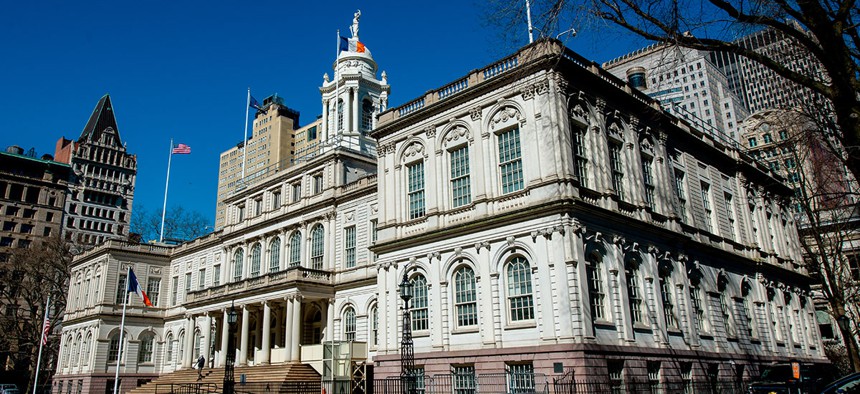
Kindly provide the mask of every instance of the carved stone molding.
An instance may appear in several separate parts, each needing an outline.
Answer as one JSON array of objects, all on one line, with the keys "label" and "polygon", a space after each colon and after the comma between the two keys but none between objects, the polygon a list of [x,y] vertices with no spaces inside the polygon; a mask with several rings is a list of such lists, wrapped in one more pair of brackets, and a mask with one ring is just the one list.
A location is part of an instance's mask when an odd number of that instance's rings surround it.
[{"label": "carved stone molding", "polygon": [[512,119],[518,121],[522,120],[522,116],[518,110],[514,107],[510,106],[506,106],[495,114],[491,120],[490,124],[491,128],[495,128],[498,124],[507,122]]},{"label": "carved stone molding", "polygon": [[418,142],[412,142],[404,151],[404,158],[411,158],[415,156],[424,156],[424,145]]},{"label": "carved stone molding", "polygon": [[472,121],[477,121],[481,119],[482,119],[482,109],[479,107],[475,107],[470,110],[470,116]]},{"label": "carved stone molding", "polygon": [[451,129],[445,136],[444,141],[447,143],[457,142],[460,138],[469,139],[469,131],[465,126],[459,125]]},{"label": "carved stone molding", "polygon": [[436,134],[436,128],[433,126],[428,126],[424,129],[425,133],[425,134],[428,139],[432,139],[435,138]]},{"label": "carved stone molding", "polygon": [[480,253],[480,250],[483,248],[490,250],[490,243],[487,241],[483,241],[481,242],[476,242],[474,246],[476,250],[476,252]]}]

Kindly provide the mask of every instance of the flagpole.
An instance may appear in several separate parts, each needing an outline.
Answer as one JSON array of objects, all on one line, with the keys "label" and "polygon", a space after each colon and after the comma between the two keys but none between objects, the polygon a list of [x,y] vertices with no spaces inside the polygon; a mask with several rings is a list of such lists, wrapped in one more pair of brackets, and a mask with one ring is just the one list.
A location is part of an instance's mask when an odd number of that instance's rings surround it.
[{"label": "flagpole", "polygon": [[40,342],[39,351],[37,360],[37,364],[35,372],[35,376],[33,390],[33,394],[36,394],[36,392],[38,385],[39,374],[43,348],[47,338],[46,339],[47,334],[45,329],[45,325],[48,320],[48,313],[50,306],[50,295],[49,293],[47,300],[43,322],[42,329],[42,334]]},{"label": "flagpole", "polygon": [[526,5],[527,21],[528,25],[529,43],[533,43],[533,28],[531,16],[530,1],[526,0]]},{"label": "flagpole", "polygon": [[129,293],[128,289],[130,277],[131,266],[127,266],[127,271],[125,289],[126,293],[124,297],[123,307],[120,330],[119,346],[117,358],[116,362],[116,366],[114,386],[113,394],[117,394],[119,383],[119,374],[121,358],[123,354],[124,329],[124,325],[126,313],[126,309],[129,297]]},{"label": "flagpole", "polygon": [[163,207],[161,221],[160,233],[159,238],[159,242],[163,242],[164,228],[166,209],[166,202],[168,194],[169,181],[171,161],[173,152],[173,140],[171,137],[170,146],[170,150],[167,169],[167,173],[165,189],[164,196]]},{"label": "flagpole", "polygon": [[243,157],[242,176],[241,178],[243,182],[245,177],[246,171],[247,134],[248,134],[248,123],[250,103],[250,87],[248,87],[247,94],[246,105],[246,109],[244,129],[244,137],[242,145],[243,147]]},{"label": "flagpole", "polygon": [[334,78],[336,82],[336,86],[334,98],[334,110],[335,114],[334,125],[335,131],[334,136],[330,135],[329,134],[329,138],[336,137],[339,132],[339,126],[338,128],[339,118],[339,109],[341,108],[339,98],[339,88],[338,65],[340,49],[340,36],[339,29],[337,29],[337,40],[335,64],[334,73]]}]

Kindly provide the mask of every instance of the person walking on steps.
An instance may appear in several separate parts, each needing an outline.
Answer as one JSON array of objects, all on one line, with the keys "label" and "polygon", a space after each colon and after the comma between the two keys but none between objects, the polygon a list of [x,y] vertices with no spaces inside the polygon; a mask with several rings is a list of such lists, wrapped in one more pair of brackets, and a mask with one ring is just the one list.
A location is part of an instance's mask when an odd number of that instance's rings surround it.
[{"label": "person walking on steps", "polygon": [[196,362],[196,366],[198,370],[198,381],[202,379],[203,379],[203,370],[205,363],[205,359],[203,355],[201,354],[198,358]]}]

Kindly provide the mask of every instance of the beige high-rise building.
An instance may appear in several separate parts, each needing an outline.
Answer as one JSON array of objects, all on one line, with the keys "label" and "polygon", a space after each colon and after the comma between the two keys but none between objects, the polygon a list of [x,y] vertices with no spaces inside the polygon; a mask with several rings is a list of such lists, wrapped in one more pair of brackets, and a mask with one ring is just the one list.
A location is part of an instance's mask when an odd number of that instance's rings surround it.
[{"label": "beige high-rise building", "polygon": [[241,142],[220,155],[219,172],[215,227],[223,228],[225,216],[224,199],[238,190],[256,182],[267,175],[289,166],[295,152],[294,134],[299,124],[299,113],[285,106],[282,98],[275,94],[264,99],[254,118],[252,135],[247,141],[247,151],[245,151],[245,143]]}]

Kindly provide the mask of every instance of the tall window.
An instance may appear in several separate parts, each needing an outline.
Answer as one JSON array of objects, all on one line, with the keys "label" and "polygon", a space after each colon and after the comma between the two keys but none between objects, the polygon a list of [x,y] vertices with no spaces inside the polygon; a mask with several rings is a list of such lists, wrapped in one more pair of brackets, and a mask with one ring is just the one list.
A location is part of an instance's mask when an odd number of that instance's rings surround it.
[{"label": "tall window", "polygon": [[602,278],[602,263],[598,255],[592,254],[587,257],[586,273],[589,289],[589,295],[591,312],[593,320],[606,320],[604,302],[605,296]]},{"label": "tall window", "polygon": [[370,100],[364,100],[362,104],[361,131],[370,131],[372,128],[373,106]]},{"label": "tall window", "polygon": [[684,183],[685,181],[685,174],[682,170],[675,169],[674,173],[675,193],[679,203],[678,206],[679,211],[678,213],[682,222],[686,220],[687,216],[686,211],[686,195]]},{"label": "tall window", "polygon": [[191,292],[192,288],[192,276],[191,272],[187,272],[186,274],[185,272],[185,289],[184,294],[186,298],[184,299],[188,299],[188,294]]},{"label": "tall window", "polygon": [[356,264],[356,230],[355,226],[351,226],[344,229],[344,242],[345,263],[347,268],[353,268]]},{"label": "tall window", "polygon": [[154,306],[158,306],[158,299],[160,291],[160,287],[161,279],[159,278],[149,278],[147,285],[147,295]]},{"label": "tall window", "polygon": [[375,304],[371,309],[371,335],[370,346],[378,346],[378,334],[379,324],[378,309]]},{"label": "tall window", "polygon": [[339,99],[338,98],[337,105],[337,131],[341,131],[345,128],[343,127],[344,121],[344,115],[343,100]]},{"label": "tall window", "polygon": [[610,165],[612,171],[611,175],[612,179],[613,187],[619,199],[620,200],[624,200],[624,183],[623,185],[624,172],[621,149],[622,149],[621,144],[611,142],[609,143]]},{"label": "tall window", "polygon": [[628,265],[626,271],[628,296],[629,300],[630,311],[632,322],[635,324],[639,323],[639,324],[643,323],[642,314],[642,299],[641,292],[638,281],[638,268],[632,264]]},{"label": "tall window", "polygon": [[506,373],[508,389],[507,393],[513,394],[526,393],[535,393],[535,382],[533,365],[529,363],[527,364],[510,364],[506,366]]},{"label": "tall window", "polygon": [[582,187],[589,187],[588,167],[587,150],[585,143],[585,136],[586,130],[583,128],[575,127],[573,132],[575,164],[578,178]]},{"label": "tall window", "polygon": [[261,254],[262,248],[259,242],[252,245],[251,255],[251,259],[250,276],[253,277],[259,276],[261,268]]},{"label": "tall window", "polygon": [[198,290],[202,290],[204,289],[206,273],[206,269],[202,268],[198,270],[198,278],[197,276],[198,282]]},{"label": "tall window", "polygon": [[469,204],[471,202],[470,179],[469,154],[468,146],[464,146],[455,150],[450,153],[451,169],[450,179],[452,194],[452,206],[457,207]]},{"label": "tall window", "polygon": [[508,263],[507,271],[508,299],[510,318],[512,322],[521,321],[534,320],[533,293],[532,289],[531,270],[529,264],[524,257],[517,256]]},{"label": "tall window", "polygon": [[660,274],[659,281],[661,295],[666,327],[677,328],[677,319],[675,318],[673,297],[672,294],[672,284],[668,274]]},{"label": "tall window", "polygon": [[523,178],[519,128],[513,128],[498,135],[498,143],[499,163],[501,178],[502,194],[509,193],[523,189]]},{"label": "tall window", "polygon": [[166,352],[165,361],[166,364],[169,364],[173,362],[173,338],[172,334],[168,334],[168,335],[165,341]]},{"label": "tall window", "polygon": [[455,289],[455,306],[457,321],[457,327],[473,326],[477,324],[477,309],[476,284],[474,272],[470,267],[463,266],[454,273]]},{"label": "tall window", "polygon": [[424,164],[422,160],[411,165],[407,166],[408,180],[408,192],[409,214],[410,220],[422,217],[425,213],[424,179]]},{"label": "tall window", "polygon": [[742,303],[748,329],[748,333],[751,338],[758,338],[758,333],[757,320],[755,317],[755,311],[756,311],[751,288],[749,284],[745,282],[742,286],[742,291],[743,299]]},{"label": "tall window", "polygon": [[419,274],[410,279],[413,287],[413,294],[411,310],[410,311],[413,331],[429,330],[428,287],[426,279],[423,275]]},{"label": "tall window", "polygon": [[120,334],[116,332],[110,339],[109,344],[108,363],[111,364],[116,363],[117,360],[120,354],[120,338],[119,340]]},{"label": "tall window", "polygon": [[683,394],[694,394],[693,386],[692,371],[692,362],[680,362],[681,377],[684,389]]},{"label": "tall window", "polygon": [[272,193],[272,208],[275,209],[280,208],[281,204],[281,193],[280,191],[276,191]]},{"label": "tall window", "polygon": [[356,315],[354,310],[352,307],[348,307],[344,313],[344,319],[343,317],[344,325],[344,339],[347,341],[355,341],[356,335]]},{"label": "tall window", "polygon": [[607,361],[608,367],[608,376],[610,392],[612,394],[621,394],[626,392],[624,385],[623,376],[624,360],[613,360]]},{"label": "tall window", "polygon": [[289,267],[296,267],[300,265],[301,255],[301,234],[297,231],[290,236],[290,248]]},{"label": "tall window", "polygon": [[213,286],[218,286],[220,285],[221,275],[221,265],[219,264],[213,266],[213,278],[212,283],[213,281]]},{"label": "tall window", "polygon": [[[378,236],[377,225],[378,227],[378,220],[374,219],[370,221],[370,239],[371,245],[375,244],[377,242]],[[373,261],[376,261],[376,254],[372,252],[369,252],[371,257]]]},{"label": "tall window", "polygon": [[649,392],[653,394],[657,394],[661,393],[660,386],[660,361],[647,361],[646,365],[649,390]]},{"label": "tall window", "polygon": [[171,306],[175,306],[177,304],[178,286],[179,277],[175,275],[172,279],[171,294]]},{"label": "tall window", "polygon": [[280,270],[280,257],[281,241],[279,237],[275,237],[269,244],[269,272],[271,273],[276,272]]},{"label": "tall window", "polygon": [[92,337],[89,333],[84,340],[81,346],[81,365],[86,366],[89,364],[90,352],[90,348],[92,341]]},{"label": "tall window", "polygon": [[313,229],[311,233],[311,268],[317,270],[323,269],[324,245],[324,230],[321,224],[317,224]]},{"label": "tall window", "polygon": [[654,194],[655,190],[654,182],[653,177],[653,160],[650,158],[643,158],[642,165],[643,170],[644,186],[645,186],[644,191],[646,203],[651,210],[655,210]]},{"label": "tall window", "polygon": [[291,185],[292,193],[292,202],[298,202],[301,198],[301,182],[296,182]]},{"label": "tall window", "polygon": [[725,290],[719,294],[719,300],[720,308],[726,329],[726,335],[731,336],[735,336],[736,334],[735,325],[731,314],[730,307],[728,301],[728,297]]},{"label": "tall window", "polygon": [[735,215],[734,208],[733,199],[732,195],[728,193],[724,193],[724,197],[726,213],[729,226],[729,234],[732,239],[735,239]]},{"label": "tall window", "polygon": [[312,176],[313,184],[313,191],[314,195],[321,193],[322,193],[323,189],[323,175],[321,174],[316,174]]},{"label": "tall window", "polygon": [[242,248],[238,248],[234,254],[233,265],[234,270],[233,271],[233,282],[242,280],[243,264],[243,256],[244,252]]},{"label": "tall window", "polygon": [[146,334],[141,340],[138,355],[138,363],[152,363],[153,347],[154,337],[150,334]]},{"label": "tall window", "polygon": [[476,385],[475,372],[473,365],[452,366],[453,378],[454,394],[474,394]]},{"label": "tall window", "polygon": [[701,195],[705,216],[705,229],[709,232],[713,233],[713,214],[710,199],[710,185],[705,182],[701,182]]},{"label": "tall window", "polygon": [[117,288],[115,300],[115,303],[119,305],[123,304],[124,302],[127,290],[127,274],[120,274],[118,277]]},{"label": "tall window", "polygon": [[698,286],[690,286],[690,292],[691,304],[695,317],[695,321],[697,328],[698,332],[708,332],[708,327],[705,312],[703,308],[702,302],[702,298],[701,293],[704,291]]}]

